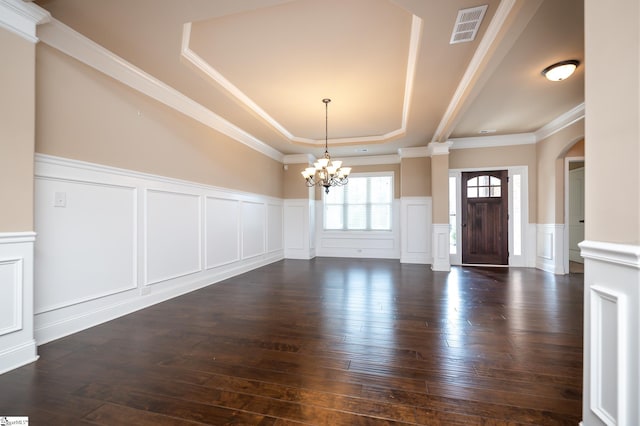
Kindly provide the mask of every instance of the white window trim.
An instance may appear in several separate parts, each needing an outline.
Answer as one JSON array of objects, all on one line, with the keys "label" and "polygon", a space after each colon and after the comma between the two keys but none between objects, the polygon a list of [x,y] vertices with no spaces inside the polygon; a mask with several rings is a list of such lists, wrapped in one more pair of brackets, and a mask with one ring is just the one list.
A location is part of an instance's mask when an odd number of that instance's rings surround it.
[{"label": "white window trim", "polygon": [[[387,171],[383,172],[374,172],[352,173],[349,178],[372,177],[391,177],[391,186],[392,190],[391,199],[389,205],[391,209],[390,225],[390,229],[386,230],[382,230],[364,229],[360,230],[350,229],[325,229],[325,216],[326,212],[325,207],[325,199],[326,195],[323,190],[322,197],[322,219],[321,224],[322,232],[326,234],[337,233],[337,234],[352,233],[365,233],[369,235],[379,234],[384,235],[394,232],[396,217],[395,219],[396,212],[394,207],[395,201],[395,171]],[[369,202],[366,206],[370,206]]]}]

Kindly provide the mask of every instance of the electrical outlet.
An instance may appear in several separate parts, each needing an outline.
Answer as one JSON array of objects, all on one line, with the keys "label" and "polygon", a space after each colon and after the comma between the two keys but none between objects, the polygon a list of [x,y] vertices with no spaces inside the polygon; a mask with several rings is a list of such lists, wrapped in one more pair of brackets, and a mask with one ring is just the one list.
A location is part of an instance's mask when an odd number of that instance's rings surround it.
[{"label": "electrical outlet", "polygon": [[66,193],[64,192],[55,192],[54,201],[54,207],[60,207],[65,208],[66,206]]}]

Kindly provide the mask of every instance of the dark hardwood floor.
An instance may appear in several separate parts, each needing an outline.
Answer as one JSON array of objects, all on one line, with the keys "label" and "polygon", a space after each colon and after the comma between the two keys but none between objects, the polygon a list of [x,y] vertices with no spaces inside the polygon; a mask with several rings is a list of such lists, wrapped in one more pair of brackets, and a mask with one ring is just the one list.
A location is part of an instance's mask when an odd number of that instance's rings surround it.
[{"label": "dark hardwood floor", "polygon": [[0,376],[0,414],[29,416],[31,425],[171,425],[222,424],[278,425],[301,424],[346,425],[410,424],[443,425],[577,425],[581,418],[582,374],[583,275],[556,276],[533,269],[484,268],[454,268],[450,273],[432,272],[428,266],[401,264],[395,260],[317,259],[310,261],[285,260],[39,347],[39,361]]}]

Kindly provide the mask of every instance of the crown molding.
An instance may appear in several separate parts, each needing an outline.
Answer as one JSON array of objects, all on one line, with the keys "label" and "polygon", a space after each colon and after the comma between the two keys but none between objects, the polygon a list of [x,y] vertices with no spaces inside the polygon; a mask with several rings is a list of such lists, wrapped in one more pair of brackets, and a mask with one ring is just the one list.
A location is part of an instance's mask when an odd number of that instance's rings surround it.
[{"label": "crown molding", "polygon": [[311,164],[315,162],[316,158],[311,154],[293,154],[289,155],[285,155],[282,160],[283,164]]},{"label": "crown molding", "polygon": [[394,164],[399,164],[401,160],[400,156],[395,154],[388,155],[363,156],[357,157],[344,157],[340,158],[343,162],[343,166],[360,166],[371,165]]},{"label": "crown molding", "polygon": [[519,145],[535,144],[537,141],[533,133],[524,133],[520,134],[484,136],[448,139],[452,144],[450,149],[460,149],[478,148],[499,147]]},{"label": "crown molding", "polygon": [[536,131],[534,133],[536,142],[543,140],[577,122],[585,117],[585,104],[583,102],[550,122]]},{"label": "crown molding", "polygon": [[39,34],[41,41],[91,67],[140,92],[247,146],[277,161],[282,162],[283,154],[245,131],[234,125],[212,111],[156,78],[55,19],[51,18],[50,22],[40,27]]},{"label": "crown molding", "polygon": [[[248,108],[264,121],[292,143],[314,146],[321,146],[325,144],[325,139],[319,140],[301,137],[293,134],[271,116],[255,102],[194,51],[190,47],[192,22],[184,23],[181,44],[181,57],[190,64]],[[409,46],[407,54],[407,69],[405,77],[405,87],[402,114],[400,127],[384,134],[370,136],[329,139],[332,145],[364,144],[386,142],[406,134],[412,94],[414,89],[414,83],[418,60],[422,30],[422,18],[412,14],[412,19]]]},{"label": "crown molding", "polygon": [[51,21],[51,13],[33,3],[19,0],[0,0],[0,27],[4,28],[18,35],[31,43],[37,43],[39,40],[37,36],[37,26],[45,23]]},{"label": "crown molding", "polygon": [[427,146],[421,146],[423,147],[418,147],[398,148],[398,155],[402,158],[429,157],[429,150]]},{"label": "crown molding", "polygon": [[440,155],[448,155],[453,142],[448,141],[446,142],[430,142],[427,147],[427,152],[428,150],[429,157]]}]

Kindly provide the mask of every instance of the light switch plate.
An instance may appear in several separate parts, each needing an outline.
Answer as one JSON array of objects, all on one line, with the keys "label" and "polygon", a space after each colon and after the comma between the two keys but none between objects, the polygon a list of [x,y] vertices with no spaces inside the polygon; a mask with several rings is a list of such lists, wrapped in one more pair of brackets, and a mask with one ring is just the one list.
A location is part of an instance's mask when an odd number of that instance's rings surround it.
[{"label": "light switch plate", "polygon": [[54,207],[66,207],[66,193],[64,192],[57,192],[55,193],[54,202]]}]

